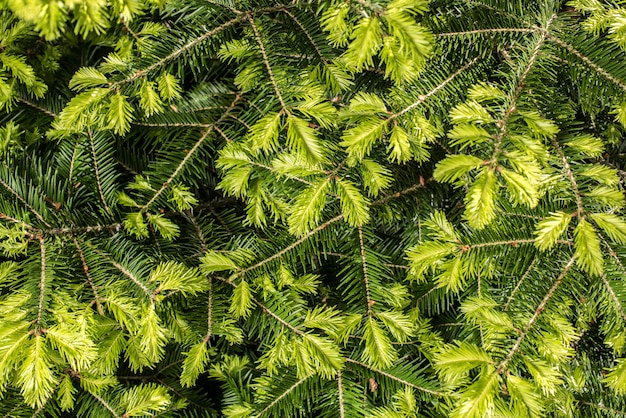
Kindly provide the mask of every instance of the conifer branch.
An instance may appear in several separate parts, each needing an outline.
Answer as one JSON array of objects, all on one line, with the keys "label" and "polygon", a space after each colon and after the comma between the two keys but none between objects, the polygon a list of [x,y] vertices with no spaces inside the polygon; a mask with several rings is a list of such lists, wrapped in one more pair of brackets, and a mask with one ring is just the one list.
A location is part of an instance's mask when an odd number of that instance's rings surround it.
[{"label": "conifer branch", "polygon": [[533,315],[521,332],[513,347],[511,349],[504,360],[496,367],[496,371],[499,375],[505,370],[510,361],[520,348],[522,342],[528,334],[540,315],[544,310],[546,305],[569,271],[574,264],[576,257],[572,256],[559,275],[538,306]]},{"label": "conifer branch", "polygon": [[585,64],[592,69],[605,78],[610,81],[623,90],[626,91],[626,83],[622,80],[612,75],[602,67],[595,63],[589,58],[583,54],[571,45],[567,43],[551,33],[547,33],[546,36],[552,41],[558,45],[564,48],[569,52],[574,55],[578,58]]},{"label": "conifer branch", "polygon": [[425,388],[414,384],[392,374],[379,369],[377,369],[362,362],[346,357],[345,360],[347,363],[351,363],[372,371],[393,380],[415,389],[435,396],[442,397],[448,396],[445,393]]},{"label": "conifer branch", "polygon": [[209,286],[208,290],[207,313],[207,332],[203,342],[208,343],[209,339],[210,340],[212,333],[213,318],[212,320],[213,312],[213,284],[212,277],[208,277]]},{"label": "conifer branch", "polygon": [[430,97],[438,92],[462,73],[469,68],[478,61],[480,57],[477,56],[461,67],[453,73],[443,81],[437,86],[427,93],[419,96],[417,101],[400,111],[391,115],[387,120],[389,121],[395,119],[412,110],[424,102]]},{"label": "conifer branch", "polygon": [[583,218],[585,213],[584,207],[581,194],[579,190],[577,182],[572,170],[566,157],[556,138],[552,138],[552,143],[560,158],[563,164],[563,168],[568,179],[571,185],[573,194],[575,198],[577,209],[577,213],[579,217]]},{"label": "conifer branch", "polygon": [[210,127],[206,129],[198,140],[181,161],[169,178],[164,182],[160,188],[142,208],[140,212],[145,213],[148,209],[156,200],[169,186],[174,179],[175,179],[191,158],[204,142],[213,129],[226,118],[227,114],[234,108],[240,96],[237,96],[227,111],[218,118]]},{"label": "conifer branch", "polygon": [[580,400],[582,401],[577,401],[581,404],[593,407],[594,408],[604,411],[610,414],[614,417],[619,416],[626,416],[626,412],[622,411],[599,404]]},{"label": "conifer branch", "polygon": [[152,300],[155,296],[153,291],[152,291],[130,271],[126,267],[119,263],[108,254],[88,244],[87,245],[91,248],[99,255],[105,259],[113,266],[132,281],[136,285]]},{"label": "conifer branch", "polygon": [[94,294],[94,301],[96,305],[98,313],[103,316],[105,315],[104,310],[100,302],[100,297],[97,288],[94,283],[91,277],[87,263],[82,250],[76,238],[72,237],[73,242],[77,250],[83,269],[83,271],[86,277],[87,281],[91,288]]},{"label": "conifer branch", "polygon": [[322,62],[327,62],[327,59],[324,57],[315,41],[314,40],[311,35],[297,18],[287,9],[281,10],[286,14],[292,19],[305,35],[311,44],[314,48],[317,54]]},{"label": "conifer branch", "polygon": [[545,30],[541,31],[541,34],[531,54],[527,64],[519,79],[516,87],[511,97],[508,107],[504,113],[502,120],[498,122],[499,131],[495,138],[495,145],[490,164],[494,169],[497,164],[497,161],[500,156],[503,138],[508,134],[508,123],[512,114],[516,110],[517,102],[524,87],[526,80],[538,57],[547,35],[548,29],[556,15],[552,15],[546,24]]},{"label": "conifer branch", "polygon": [[183,54],[197,45],[235,24],[241,21],[244,17],[238,16],[210,30],[182,46],[156,62],[142,70],[138,70],[132,75],[122,80],[112,84],[110,87],[113,90],[124,84],[130,83],[149,74],[154,70],[165,65],[165,64]]},{"label": "conifer branch", "polygon": [[517,292],[521,286],[522,284],[532,271],[538,259],[535,257],[530,264],[522,276],[509,296],[508,300],[507,301],[503,307],[503,311],[507,311],[509,306]]},{"label": "conifer branch", "polygon": [[412,186],[400,191],[393,194],[380,199],[376,201],[372,202],[370,206],[373,207],[381,205],[405,195],[412,193],[420,189],[425,188],[427,184],[434,180],[433,176],[427,179],[420,178],[420,182],[415,184]]},{"label": "conifer branch", "polygon": [[92,396],[110,412],[114,418],[121,418],[111,406],[102,398],[96,394],[90,391],[91,392],[87,392]]},{"label": "conifer branch", "polygon": [[601,277],[603,283],[612,300],[616,306],[620,315],[625,322],[626,322],[626,313],[621,303],[614,290],[608,281],[605,274],[604,273]]},{"label": "conifer branch", "polygon": [[[465,251],[472,249],[476,249],[489,247],[500,246],[507,246],[516,247],[517,245],[530,244],[534,244],[536,240],[532,238],[530,239],[518,239],[502,241],[486,242],[474,244],[465,245],[461,245],[461,249]],[[568,240],[557,240],[556,242],[563,245],[573,245],[572,241]]]},{"label": "conifer branch", "polygon": [[367,268],[366,254],[363,239],[362,228],[360,225],[358,228],[359,238],[360,252],[361,258],[364,277],[363,279],[365,286],[365,291],[367,307],[367,312],[368,316],[372,316],[372,307],[375,302],[371,298]]},{"label": "conifer branch", "polygon": [[97,187],[101,201],[103,204],[106,212],[111,216],[111,211],[106,201],[102,187],[99,168],[92,131],[90,129],[86,132],[89,139],[92,156],[93,161]]},{"label": "conifer branch", "polygon": [[201,128],[211,128],[214,124],[206,123],[158,123],[136,122],[132,122],[132,124],[137,126],[154,127],[162,127],[175,128],[180,127]]},{"label": "conifer branch", "polygon": [[339,418],[345,418],[345,413],[344,398],[343,389],[342,374],[341,370],[338,370],[337,373],[338,392],[339,412]]},{"label": "conifer branch", "polygon": [[313,376],[313,373],[304,377],[295,383],[277,397],[254,417],[259,418],[284,398]]},{"label": "conifer branch", "polygon": [[508,33],[533,33],[537,31],[536,29],[526,28],[488,28],[486,29],[481,29],[465,31],[449,32],[434,33],[433,35],[436,37],[443,37],[468,36],[480,34]]},{"label": "conifer branch", "polygon": [[46,253],[45,242],[42,236],[39,236],[40,251],[40,255],[41,259],[40,265],[41,273],[40,271],[39,291],[39,295],[36,325],[35,333],[39,334],[43,332],[42,327],[42,318],[44,302],[46,279]]},{"label": "conifer branch", "polygon": [[343,219],[343,215],[339,215],[322,224],[317,227],[306,234],[301,238],[286,247],[282,250],[263,260],[257,263],[238,272],[237,275],[242,275],[248,272],[264,265],[272,261],[281,257],[286,253],[292,250],[307,240],[311,237],[324,229],[330,225]]},{"label": "conifer branch", "polygon": [[0,178],[0,184],[13,195],[17,198],[18,201],[23,205],[41,221],[45,226],[50,228],[51,226],[25,199],[5,182],[4,179]]},{"label": "conifer branch", "polygon": [[117,233],[122,229],[123,225],[119,223],[111,223],[113,224],[96,225],[92,226],[78,227],[73,227],[55,228],[36,230],[36,231],[46,235],[73,235],[87,233],[96,233],[105,232]]},{"label": "conifer branch", "polygon": [[288,112],[283,98],[277,83],[267,55],[265,47],[262,40],[261,35],[256,25],[252,16],[248,16],[248,20],[253,30],[255,37],[260,49],[264,64],[268,72],[269,77],[274,90],[283,110]]},{"label": "conifer branch", "polygon": [[26,105],[38,110],[43,113],[53,118],[57,118],[57,114],[30,101],[21,97],[16,97],[16,100]]}]

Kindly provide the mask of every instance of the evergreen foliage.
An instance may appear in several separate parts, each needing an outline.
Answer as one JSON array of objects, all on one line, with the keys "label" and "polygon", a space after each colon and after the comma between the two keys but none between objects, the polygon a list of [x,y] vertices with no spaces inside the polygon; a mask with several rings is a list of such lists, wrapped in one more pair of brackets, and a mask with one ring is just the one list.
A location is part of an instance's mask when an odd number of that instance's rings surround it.
[{"label": "evergreen foliage", "polygon": [[319,0],[278,3],[261,0],[84,0],[78,1],[0,0],[0,415],[10,417],[340,417],[617,417],[626,412],[626,222],[624,215],[626,96],[626,6],[621,1],[421,0]]}]

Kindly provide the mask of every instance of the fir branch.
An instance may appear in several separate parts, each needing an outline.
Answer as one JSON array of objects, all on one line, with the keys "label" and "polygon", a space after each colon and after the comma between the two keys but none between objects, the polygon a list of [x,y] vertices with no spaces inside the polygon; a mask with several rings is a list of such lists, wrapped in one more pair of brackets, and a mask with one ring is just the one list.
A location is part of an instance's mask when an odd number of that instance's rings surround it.
[{"label": "fir branch", "polygon": [[[207,253],[208,249],[204,235],[201,228],[197,221],[196,217],[194,215],[192,210],[185,210],[182,214],[188,221],[193,227],[198,239],[200,243],[200,254]],[[216,215],[213,208],[209,206],[209,210],[215,215]],[[221,225],[226,228],[227,228],[225,224]],[[220,219],[219,220],[220,222],[224,222]]]},{"label": "fir branch", "polygon": [[23,205],[32,213],[47,227],[51,228],[51,225],[47,222],[44,219],[23,197],[1,178],[0,179],[0,185],[2,186],[18,199],[18,201]]},{"label": "fir branch", "polygon": [[239,271],[236,275],[242,275],[248,272],[264,265],[272,261],[281,257],[288,252],[292,250],[298,246],[303,243],[311,237],[324,229],[330,225],[343,219],[343,215],[339,215],[322,224],[317,227],[306,234],[301,238],[286,247],[282,250],[263,260],[251,266]]},{"label": "fir branch", "polygon": [[176,128],[180,127],[201,128],[209,128],[213,127],[213,124],[207,123],[158,123],[136,122],[132,122],[132,124],[137,126],[154,127],[161,127]]},{"label": "fir branch", "polygon": [[100,174],[95,147],[93,134],[90,128],[87,133],[90,143],[91,150],[94,167],[97,188],[100,196],[101,202],[102,202],[107,213],[111,216],[111,211],[105,199],[100,177]]},{"label": "fir branch", "polygon": [[53,118],[57,118],[57,114],[32,102],[28,101],[28,100],[21,97],[16,97],[17,101],[29,106],[40,111],[41,112]]},{"label": "fir branch", "polygon": [[259,46],[260,50],[263,60],[265,66],[268,72],[269,77],[277,97],[280,103],[283,110],[289,113],[287,109],[274,75],[273,71],[269,62],[269,59],[258,28],[254,22],[254,18],[252,16],[248,16],[248,21],[255,35],[255,38]]},{"label": "fir branch", "polygon": [[577,214],[583,219],[585,213],[581,194],[579,190],[577,182],[572,170],[566,157],[556,138],[552,138],[552,143],[560,158],[563,164],[563,169],[572,187],[572,191],[574,195],[577,207]]},{"label": "fir branch", "polygon": [[[211,213],[218,221],[228,234],[232,236],[233,234],[232,230],[227,225],[222,218],[212,206],[208,206],[210,207],[208,208]],[[206,252],[206,250],[202,252]]]},{"label": "fir branch", "polygon": [[499,374],[503,373],[510,361],[520,348],[522,342],[528,334],[540,315],[544,310],[546,305],[556,290],[561,284],[563,280],[575,262],[575,256],[572,256],[561,272],[540,303],[533,314],[533,315],[521,332],[513,347],[511,349],[505,358],[496,368],[496,372]]},{"label": "fir branch", "polygon": [[292,19],[305,35],[310,43],[314,48],[321,61],[325,63],[328,61],[323,55],[311,35],[297,18],[287,9],[281,10],[286,14]]},{"label": "fir branch", "polygon": [[36,325],[35,333],[39,334],[43,332],[42,325],[42,316],[43,312],[45,291],[46,279],[46,253],[45,242],[42,236],[39,236],[40,252],[41,262],[40,260],[40,265],[41,273],[40,271],[39,291],[39,295]]},{"label": "fir branch", "polygon": [[108,254],[96,248],[89,244],[87,244],[92,250],[105,259],[113,266],[132,281],[136,285],[152,300],[155,296],[154,292],[152,291],[131,272],[125,267],[119,263]]},{"label": "fir branch", "polygon": [[345,418],[345,413],[344,398],[343,389],[342,374],[341,370],[338,370],[337,373],[338,392],[339,412],[339,418]]},{"label": "fir branch", "polygon": [[465,31],[449,32],[434,33],[433,35],[436,37],[443,37],[468,36],[480,34],[508,33],[533,33],[537,31],[537,29],[525,28],[487,28],[485,29],[481,29]]},{"label": "fir branch", "polygon": [[517,292],[526,278],[527,278],[532,271],[538,259],[539,258],[535,257],[522,276],[509,296],[508,300],[507,301],[503,307],[503,311],[507,311],[509,306]]},{"label": "fir branch", "polygon": [[604,273],[601,277],[602,281],[612,300],[616,306],[622,319],[626,322],[626,313],[614,290],[608,281],[605,274]]},{"label": "fir branch", "polygon": [[494,137],[495,143],[494,149],[490,163],[493,169],[497,165],[497,161],[501,153],[502,142],[508,131],[508,123],[512,114],[515,111],[519,97],[525,85],[526,80],[538,57],[545,40],[548,33],[548,29],[556,15],[552,15],[546,24],[545,30],[541,31],[541,34],[533,50],[526,66],[519,79],[516,87],[510,99],[510,102],[506,110],[503,115],[503,119],[497,123],[499,130],[498,134]]},{"label": "fir branch", "polygon": [[310,378],[314,375],[313,374],[309,374],[298,381],[291,386],[278,396],[269,404],[254,417],[259,418],[279,402],[285,397],[287,396]]},{"label": "fir branch", "polygon": [[77,250],[83,269],[83,271],[87,279],[87,281],[91,288],[94,294],[94,301],[96,305],[98,313],[103,316],[105,315],[104,310],[100,302],[100,297],[97,288],[94,283],[91,277],[87,263],[82,250],[76,238],[72,237],[73,242]]},{"label": "fir branch", "polygon": [[[515,247],[519,245],[528,244],[534,244],[536,240],[533,238],[528,239],[517,239],[502,241],[485,242],[481,243],[464,245],[460,244],[462,251],[467,251],[471,249],[475,249],[492,247],[501,246],[508,246]],[[570,240],[557,240],[557,243],[564,245],[573,245],[573,242]]]},{"label": "fir branch", "polygon": [[372,307],[375,302],[371,298],[368,275],[367,266],[366,254],[363,239],[362,228],[360,225],[358,228],[359,238],[360,252],[364,277],[363,279],[365,286],[365,292],[367,307],[367,312],[368,316],[372,316]]},{"label": "fir branch", "polygon": [[89,394],[93,397],[101,404],[111,413],[114,418],[121,418],[111,406],[102,398],[96,394],[90,391]]},{"label": "fir branch", "polygon": [[418,100],[407,107],[398,112],[393,114],[387,119],[388,121],[393,120],[412,110],[424,102],[429,98],[444,88],[448,84],[474,64],[480,59],[480,56],[477,56],[461,67],[453,73],[443,81],[437,86],[427,93],[418,97]]},{"label": "fir branch", "polygon": [[59,236],[68,235],[76,235],[86,233],[96,233],[107,232],[116,233],[122,230],[123,225],[119,223],[113,223],[111,224],[97,225],[81,227],[68,227],[60,228],[40,229],[35,231],[47,235]]},{"label": "fir branch", "polygon": [[212,333],[213,318],[212,320],[213,312],[213,284],[212,277],[208,277],[209,286],[208,290],[207,313],[207,332],[205,337],[203,341],[206,343],[210,340]]},{"label": "fir branch", "polygon": [[437,391],[425,388],[414,384],[392,374],[379,369],[377,369],[362,362],[346,357],[344,362],[355,364],[366,369],[374,372],[412,388],[435,396],[442,397],[447,397],[448,395],[442,392]]},{"label": "fir branch", "polygon": [[569,52],[574,55],[578,58],[585,64],[592,69],[605,78],[610,81],[623,90],[626,91],[626,83],[620,79],[610,74],[610,73],[594,62],[571,45],[567,43],[551,33],[546,33],[546,36],[552,41],[558,45],[564,48]]},{"label": "fir branch", "polygon": [[191,158],[204,142],[213,129],[226,118],[227,114],[234,108],[240,96],[237,96],[227,111],[218,118],[210,127],[206,129],[198,140],[181,161],[169,178],[165,181],[159,189],[141,209],[142,214],[148,210],[148,209],[156,200],[169,186],[176,177]]},{"label": "fir branch", "polygon": [[202,42],[243,20],[243,16],[241,15],[226,22],[210,30],[182,46],[156,62],[142,70],[138,70],[132,75],[120,81],[111,84],[110,88],[114,90],[118,89],[121,85],[133,82],[138,79],[143,77],[150,73],[154,70],[163,66],[172,60],[178,57]]},{"label": "fir branch", "polygon": [[611,416],[615,417],[618,416],[626,416],[626,412],[622,411],[599,404],[586,401],[578,401],[580,404],[590,406],[592,407],[600,410],[612,414]]}]

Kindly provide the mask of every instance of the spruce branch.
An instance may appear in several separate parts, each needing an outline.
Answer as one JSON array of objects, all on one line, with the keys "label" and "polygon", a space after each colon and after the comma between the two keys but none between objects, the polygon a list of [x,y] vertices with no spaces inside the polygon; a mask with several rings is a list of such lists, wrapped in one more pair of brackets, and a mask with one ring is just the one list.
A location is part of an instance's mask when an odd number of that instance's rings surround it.
[{"label": "spruce branch", "polygon": [[345,407],[344,402],[343,385],[342,374],[341,370],[338,370],[337,373],[338,394],[339,410],[339,418],[345,418]]},{"label": "spruce branch", "polygon": [[136,71],[134,74],[120,81],[111,84],[110,89],[113,90],[117,90],[122,85],[131,83],[147,75],[156,69],[164,66],[164,65],[182,55],[199,44],[230,27],[243,20],[243,16],[238,16],[206,32],[200,36],[192,40],[144,69]]},{"label": "spruce branch", "polygon": [[42,328],[42,317],[44,305],[44,299],[46,287],[46,250],[44,238],[40,235],[38,238],[40,246],[40,259],[41,257],[40,265],[41,273],[40,271],[39,292],[39,296],[37,314],[35,333],[39,334],[45,331]]},{"label": "spruce branch", "polygon": [[150,300],[153,300],[155,296],[154,292],[149,289],[148,287],[123,265],[119,263],[108,254],[92,246],[91,244],[87,243],[88,246],[95,252],[110,263],[114,267],[118,270],[125,276],[129,278],[133,283],[142,290],[144,294],[150,298]]},{"label": "spruce branch", "polygon": [[440,397],[447,397],[448,395],[442,392],[433,390],[416,385],[406,380],[396,376],[388,372],[370,366],[365,363],[346,357],[345,362],[354,364],[366,369],[372,371],[404,385],[429,394]]},{"label": "spruce branch", "polygon": [[18,199],[18,201],[23,205],[41,221],[46,227],[51,228],[51,225],[47,222],[45,220],[22,196],[0,177],[0,185],[2,186]]},{"label": "spruce branch", "polygon": [[626,83],[622,80],[612,75],[607,71],[599,65],[594,62],[589,58],[579,51],[573,46],[564,41],[551,33],[546,33],[546,36],[552,41],[580,59],[587,66],[592,69],[605,78],[613,83],[621,89],[626,91]]},{"label": "spruce branch", "polygon": [[252,16],[248,16],[247,19],[255,35],[255,38],[259,46],[263,61],[266,68],[272,85],[276,94],[276,96],[280,103],[283,111],[290,113],[288,111],[275,77],[266,52],[265,46],[262,40],[261,35],[257,26],[256,25]]},{"label": "spruce branch", "polygon": [[226,118],[229,112],[233,110],[240,97],[241,96],[237,96],[227,111],[223,114],[208,128],[204,131],[198,140],[181,161],[170,176],[154,194],[146,204],[141,208],[141,212],[145,213],[149,208],[168,187],[190,160],[191,158],[204,142],[214,128]]},{"label": "spruce branch", "polygon": [[417,101],[413,103],[407,107],[398,112],[391,115],[386,121],[390,121],[395,119],[412,110],[420,105],[424,102],[429,98],[444,88],[448,84],[452,81],[457,77],[468,69],[480,59],[480,56],[477,56],[462,66],[453,73],[434,88],[425,94],[419,96]]},{"label": "spruce branch", "polygon": [[534,267],[538,260],[536,256],[530,264],[526,270],[518,281],[515,287],[509,296],[506,303],[503,306],[503,311],[507,311],[509,306],[522,284],[532,271]]},{"label": "spruce branch", "polygon": [[95,174],[97,187],[101,201],[104,207],[106,212],[111,216],[111,211],[106,201],[103,190],[101,182],[99,167],[95,148],[94,139],[91,129],[88,129],[87,133],[88,139],[89,137],[91,151]]},{"label": "spruce branch", "polygon": [[94,294],[94,302],[96,305],[98,313],[103,316],[105,315],[104,310],[100,302],[101,297],[99,295],[98,290],[93,281],[83,252],[76,238],[72,236],[72,240],[79,256],[83,269],[86,279],[92,290]]},{"label": "spruce branch", "polygon": [[557,152],[562,162],[564,171],[566,176],[570,183],[575,199],[577,208],[577,212],[578,216],[584,219],[585,211],[582,198],[576,179],[570,166],[569,162],[556,138],[552,138],[552,143],[554,148]]},{"label": "spruce branch", "polygon": [[208,290],[207,311],[207,332],[205,337],[203,341],[207,344],[210,339],[212,334],[213,322],[213,281],[212,277],[208,277],[209,286]]},{"label": "spruce branch", "polygon": [[362,264],[364,278],[363,276],[363,280],[365,285],[365,292],[367,307],[367,312],[368,316],[372,316],[372,306],[376,303],[372,300],[370,291],[366,255],[363,239],[362,227],[360,225],[358,228],[359,237],[360,253]]},{"label": "spruce branch", "polygon": [[579,400],[578,403],[592,407],[598,409],[607,413],[614,417],[621,416],[626,416],[626,412],[600,404],[586,401]]},{"label": "spruce branch", "polygon": [[507,365],[518,351],[523,341],[528,334],[530,330],[534,325],[538,318],[544,310],[548,302],[556,290],[560,285],[572,266],[574,265],[576,257],[572,256],[565,266],[536,309],[533,315],[524,328],[513,346],[505,358],[496,368],[496,373],[499,374],[503,373],[506,369]]},{"label": "spruce branch", "polygon": [[288,388],[282,393],[278,396],[269,404],[265,408],[255,415],[256,418],[260,418],[269,410],[284,398],[287,396],[305,382],[315,374],[309,374],[293,384],[292,386]]}]

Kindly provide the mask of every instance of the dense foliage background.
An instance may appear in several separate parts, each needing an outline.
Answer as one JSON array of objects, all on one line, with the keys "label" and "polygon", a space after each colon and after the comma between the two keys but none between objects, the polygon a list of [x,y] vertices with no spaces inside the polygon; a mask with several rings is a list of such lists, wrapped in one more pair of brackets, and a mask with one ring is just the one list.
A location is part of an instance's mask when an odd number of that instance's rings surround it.
[{"label": "dense foliage background", "polygon": [[613,417],[626,415],[625,306],[626,222],[624,218],[624,125],[626,121],[626,11],[622,1],[384,0],[266,2],[262,0],[0,0],[0,250],[0,412],[4,417],[39,416],[122,417],[153,415],[179,417]]}]

